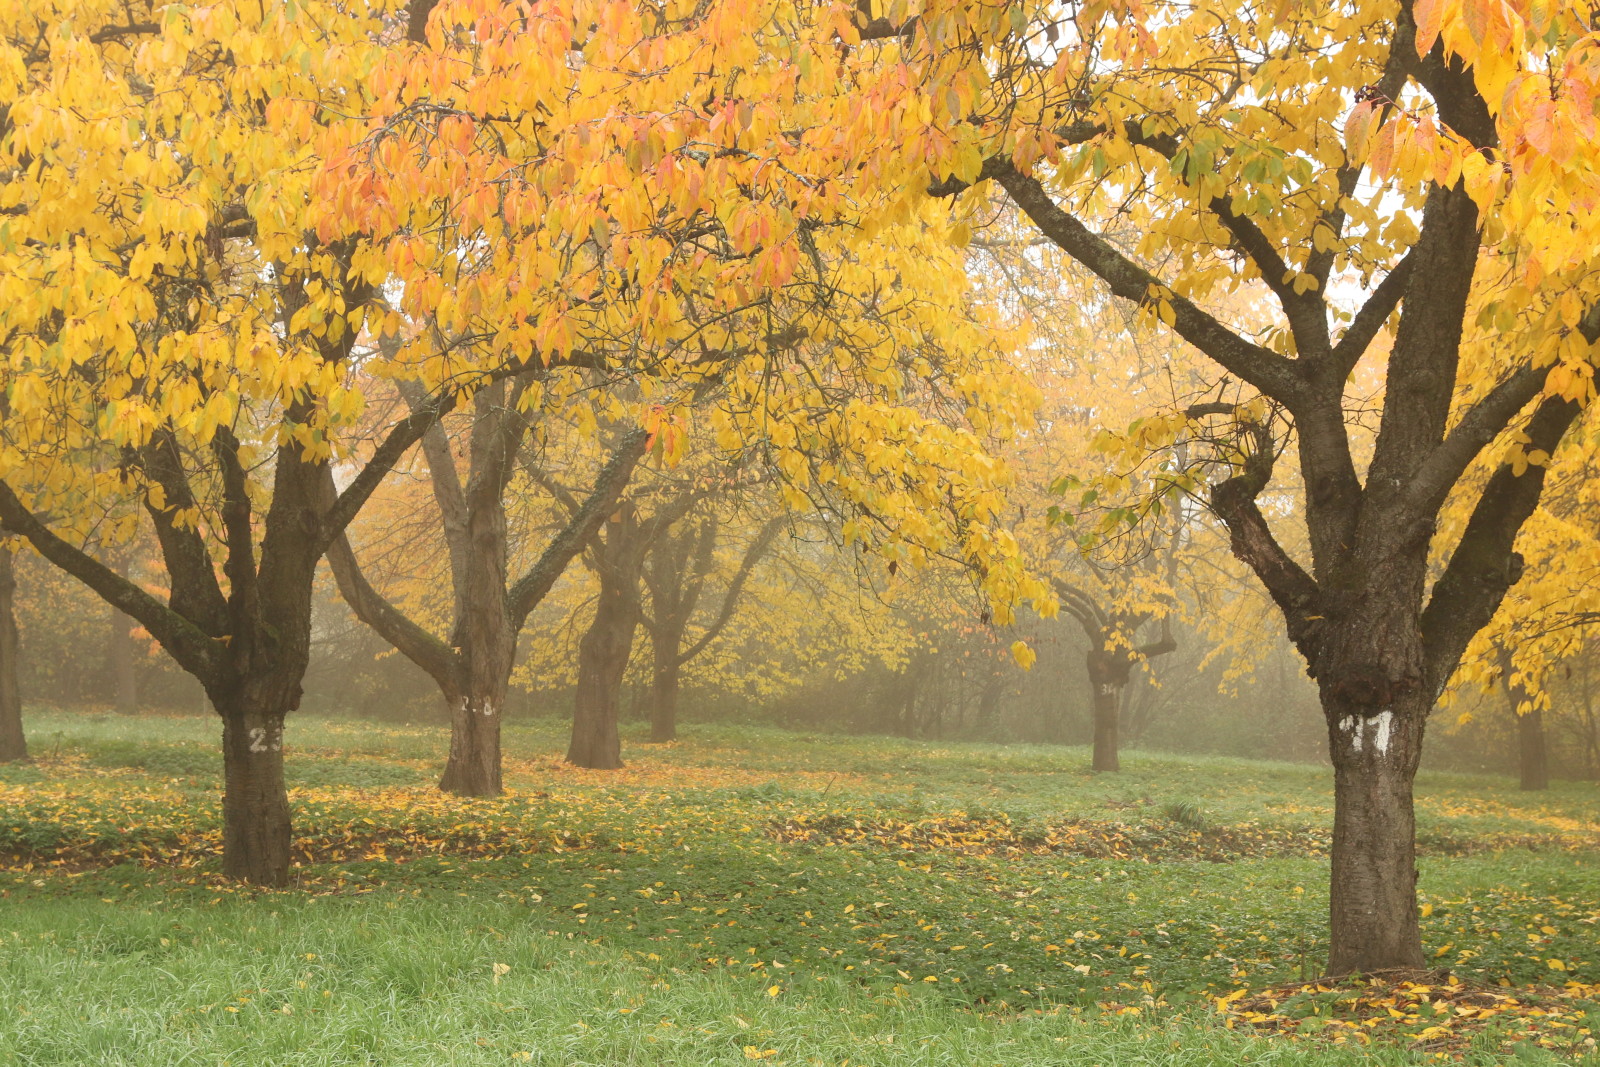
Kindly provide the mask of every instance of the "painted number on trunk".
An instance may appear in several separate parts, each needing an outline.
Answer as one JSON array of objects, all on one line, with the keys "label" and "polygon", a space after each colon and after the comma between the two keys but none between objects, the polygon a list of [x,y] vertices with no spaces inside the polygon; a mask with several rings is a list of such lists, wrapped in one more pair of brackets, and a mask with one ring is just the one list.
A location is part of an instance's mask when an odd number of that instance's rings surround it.
[{"label": "painted number on trunk", "polygon": [[264,728],[253,728],[249,730],[250,741],[249,750],[253,753],[261,753],[281,751],[281,728],[274,727],[269,730]]}]

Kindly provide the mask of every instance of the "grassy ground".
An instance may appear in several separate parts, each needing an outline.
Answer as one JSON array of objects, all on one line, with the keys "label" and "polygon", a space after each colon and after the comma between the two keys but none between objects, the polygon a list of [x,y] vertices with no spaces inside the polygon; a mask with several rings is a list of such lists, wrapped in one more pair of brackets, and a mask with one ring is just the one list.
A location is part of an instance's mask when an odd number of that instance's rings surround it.
[{"label": "grassy ground", "polygon": [[1090,775],[1085,751],[805,736],[746,728],[698,728],[676,746],[629,746],[630,767],[609,774],[564,768],[557,723],[509,724],[508,796],[495,802],[448,799],[432,789],[443,731],[304,717],[291,722],[289,765],[302,865],[291,891],[243,891],[216,878],[218,759],[210,720],[36,713],[28,721],[36,765],[0,768],[0,1020],[0,1064],[715,1064],[1093,1064],[1561,1062],[1590,1058],[1600,1026],[1600,790],[1570,783],[1531,797],[1501,779],[1426,774],[1419,783],[1425,944],[1443,971],[1432,986],[1313,990],[1283,999],[1273,988],[1315,975],[1325,952],[1328,775],[1316,767],[1131,754],[1121,775]]}]

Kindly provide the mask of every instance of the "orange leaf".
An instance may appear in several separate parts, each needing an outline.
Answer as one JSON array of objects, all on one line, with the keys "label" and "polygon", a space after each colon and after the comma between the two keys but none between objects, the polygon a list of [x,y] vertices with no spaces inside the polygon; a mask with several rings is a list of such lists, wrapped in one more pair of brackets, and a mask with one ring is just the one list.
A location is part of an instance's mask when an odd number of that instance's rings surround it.
[{"label": "orange leaf", "polygon": [[1413,14],[1416,24],[1415,44],[1419,57],[1424,56],[1430,51],[1440,32],[1443,12],[1443,0],[1417,0],[1413,7]]}]

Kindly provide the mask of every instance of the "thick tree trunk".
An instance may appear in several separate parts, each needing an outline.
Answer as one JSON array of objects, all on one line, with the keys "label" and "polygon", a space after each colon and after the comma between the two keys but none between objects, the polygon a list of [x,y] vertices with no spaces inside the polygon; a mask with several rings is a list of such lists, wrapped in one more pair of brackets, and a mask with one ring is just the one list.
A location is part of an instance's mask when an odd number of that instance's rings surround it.
[{"label": "thick tree trunk", "polygon": [[1520,789],[1527,791],[1548,790],[1550,782],[1547,741],[1544,727],[1542,710],[1536,706],[1517,717],[1519,748]]},{"label": "thick tree trunk", "polygon": [[[452,732],[448,762],[439,784],[440,790],[467,796],[493,797],[502,793],[501,748],[501,721],[516,649],[516,633],[507,604],[507,523],[502,497],[504,479],[498,468],[480,458],[476,466],[495,469],[495,478],[479,472],[468,485],[463,559],[456,575],[461,598],[453,643],[461,650],[455,668],[463,683],[459,694],[445,693],[452,704]],[[475,454],[489,448],[475,441]]]},{"label": "thick tree trunk", "polygon": [[28,755],[22,719],[19,680],[19,637],[15,621],[14,605],[16,584],[14,573],[14,549],[0,545],[0,762],[27,760]]},{"label": "thick tree trunk", "polygon": [[609,566],[602,569],[601,590],[595,616],[581,642],[572,734],[566,760],[577,766],[595,769],[616,769],[622,767],[619,731],[622,681],[631,655],[633,639],[640,615],[636,566],[632,567],[633,585]]},{"label": "thick tree trunk", "polygon": [[1087,673],[1092,692],[1093,746],[1092,769],[1099,772],[1116,772],[1120,770],[1119,739],[1121,696],[1130,674],[1130,667],[1120,653],[1091,648],[1086,656]]},{"label": "thick tree trunk", "polygon": [[622,767],[619,730],[622,679],[631,653],[633,623],[619,617],[622,612],[607,612],[603,608],[581,642],[573,724],[567,760],[576,766],[594,769],[617,769]]},{"label": "thick tree trunk", "polygon": [[681,667],[677,661],[676,650],[677,642],[673,642],[672,650],[665,654],[657,650],[652,678],[651,730],[650,741],[656,743],[664,743],[676,740],[677,704],[680,687]]},{"label": "thick tree trunk", "polygon": [[439,790],[463,796],[484,797],[499,796],[503,790],[501,762],[501,722],[507,686],[503,683],[476,687],[474,693],[447,692],[444,697],[451,716],[451,735],[448,761],[438,785]]},{"label": "thick tree trunk", "polygon": [[1417,884],[1413,782],[1421,754],[1425,722],[1433,701],[1419,690],[1386,704],[1358,702],[1331,696],[1324,685],[1324,708],[1335,775],[1335,810],[1330,907],[1331,931],[1328,974],[1335,975],[1424,967],[1415,893]]},{"label": "thick tree trunk", "polygon": [[622,684],[643,612],[640,591],[645,561],[659,517],[642,524],[632,505],[625,505],[606,524],[606,536],[596,555],[600,585],[595,615],[580,644],[572,733],[567,758],[575,766],[594,769],[616,769],[622,767],[619,731]]},{"label": "thick tree trunk", "polygon": [[292,703],[281,684],[244,684],[238,694],[213,697],[213,704],[223,720],[224,793],[223,872],[227,877],[276,888],[287,884],[290,864],[291,822],[284,775],[283,732],[285,717]]}]

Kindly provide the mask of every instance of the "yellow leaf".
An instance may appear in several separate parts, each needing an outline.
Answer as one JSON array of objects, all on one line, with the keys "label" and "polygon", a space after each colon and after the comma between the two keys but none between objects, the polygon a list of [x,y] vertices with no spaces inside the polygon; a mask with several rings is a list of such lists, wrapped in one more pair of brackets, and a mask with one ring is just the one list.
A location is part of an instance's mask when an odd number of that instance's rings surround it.
[{"label": "yellow leaf", "polygon": [[1353,159],[1358,159],[1364,156],[1375,109],[1373,101],[1368,100],[1357,104],[1352,110],[1345,123],[1345,143],[1348,156]]}]

